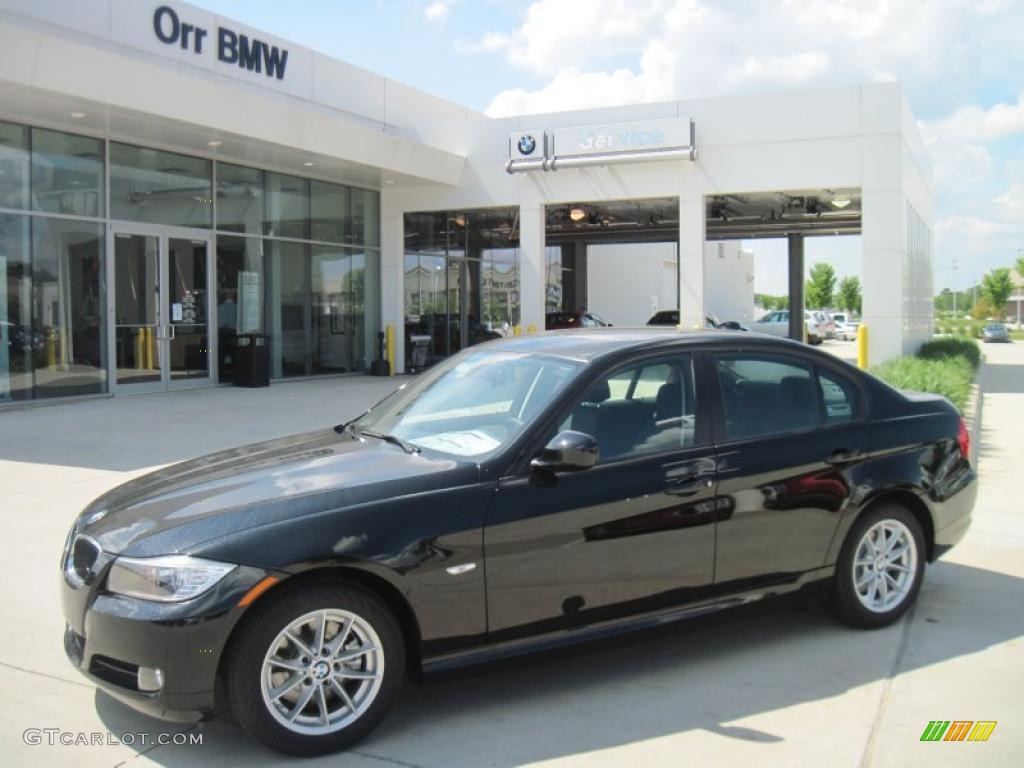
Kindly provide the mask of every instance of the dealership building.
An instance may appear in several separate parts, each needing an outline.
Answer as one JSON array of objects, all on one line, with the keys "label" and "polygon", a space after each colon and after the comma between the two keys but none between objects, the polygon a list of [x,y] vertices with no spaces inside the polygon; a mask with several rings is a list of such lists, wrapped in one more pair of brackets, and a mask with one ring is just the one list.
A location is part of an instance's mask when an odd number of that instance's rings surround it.
[{"label": "dealership building", "polygon": [[681,327],[701,326],[708,315],[748,321],[753,298],[751,256],[742,243],[757,238],[786,238],[789,297],[802,302],[805,240],[810,237],[860,236],[863,307],[872,363],[911,351],[932,333],[932,197],[930,163],[899,83],[683,101],[495,119],[185,3],[144,0],[0,0],[0,403],[231,384],[242,346],[267,343],[272,381],[364,372],[378,355],[380,333],[393,339],[386,352],[398,372],[421,368],[459,349],[497,336],[542,331],[549,313],[591,310],[631,324],[658,310],[678,309]]}]

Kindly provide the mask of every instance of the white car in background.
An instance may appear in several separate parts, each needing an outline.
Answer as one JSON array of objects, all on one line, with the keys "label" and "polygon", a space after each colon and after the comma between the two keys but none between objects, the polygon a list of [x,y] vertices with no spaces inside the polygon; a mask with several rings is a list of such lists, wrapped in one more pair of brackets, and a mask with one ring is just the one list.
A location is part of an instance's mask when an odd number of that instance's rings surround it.
[{"label": "white car in background", "polygon": [[[789,310],[777,310],[769,313],[751,325],[749,330],[787,338],[789,332]],[[826,322],[823,313],[805,310],[804,315],[807,332],[808,343],[815,345],[820,344],[826,336]]]},{"label": "white car in background", "polygon": [[860,320],[854,320],[851,315],[844,313],[833,313],[832,317],[836,325],[836,338],[843,340],[856,340],[860,324]]}]

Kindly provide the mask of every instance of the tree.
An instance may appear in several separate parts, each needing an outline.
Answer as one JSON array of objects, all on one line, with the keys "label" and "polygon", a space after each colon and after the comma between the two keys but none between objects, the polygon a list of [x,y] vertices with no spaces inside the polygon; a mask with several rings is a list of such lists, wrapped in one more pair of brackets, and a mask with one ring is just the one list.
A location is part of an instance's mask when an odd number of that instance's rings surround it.
[{"label": "tree", "polygon": [[1024,255],[1020,255],[1022,256],[1018,256],[1016,263],[1015,268],[1018,274],[1022,278],[1024,278]]},{"label": "tree", "polygon": [[973,306],[971,310],[972,317],[977,320],[987,320],[993,313],[993,309],[989,301],[985,296],[981,296]]},{"label": "tree", "polygon": [[860,315],[862,306],[862,295],[860,282],[858,277],[854,276],[849,276],[842,279],[839,284],[837,299],[838,306],[842,309],[855,314]]},{"label": "tree", "polygon": [[835,269],[830,265],[819,261],[811,267],[808,280],[805,289],[805,302],[807,307],[811,309],[821,309],[828,308],[833,303],[836,281]]},{"label": "tree", "polygon": [[982,282],[982,294],[988,301],[999,317],[1001,317],[1009,298],[1013,292],[1014,285],[1009,268],[1003,267],[992,271],[984,276]]}]

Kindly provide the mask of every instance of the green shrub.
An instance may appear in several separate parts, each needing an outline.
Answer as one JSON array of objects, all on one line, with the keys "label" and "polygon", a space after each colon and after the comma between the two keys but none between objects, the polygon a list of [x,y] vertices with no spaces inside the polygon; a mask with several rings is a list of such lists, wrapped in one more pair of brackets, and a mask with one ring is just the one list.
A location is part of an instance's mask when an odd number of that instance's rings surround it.
[{"label": "green shrub", "polygon": [[975,341],[965,338],[945,338],[928,342],[922,345],[916,356],[926,360],[939,360],[949,358],[962,357],[966,359],[975,370],[980,366],[981,358],[980,348]]},{"label": "green shrub", "polygon": [[917,357],[900,357],[872,368],[870,372],[897,389],[904,389],[938,394],[947,397],[961,412],[965,408],[974,376],[974,368],[969,360],[961,356],[932,359],[924,359]]}]

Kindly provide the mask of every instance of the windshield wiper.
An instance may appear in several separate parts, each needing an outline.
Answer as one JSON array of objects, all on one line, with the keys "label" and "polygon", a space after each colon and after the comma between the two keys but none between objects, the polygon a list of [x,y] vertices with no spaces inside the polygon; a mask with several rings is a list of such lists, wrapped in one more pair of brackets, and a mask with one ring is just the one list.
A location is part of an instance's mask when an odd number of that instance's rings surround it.
[{"label": "windshield wiper", "polygon": [[357,430],[353,429],[353,433],[359,437],[366,436],[379,439],[402,448],[406,453],[413,454],[418,454],[422,452],[420,448],[393,435],[363,429]]}]

